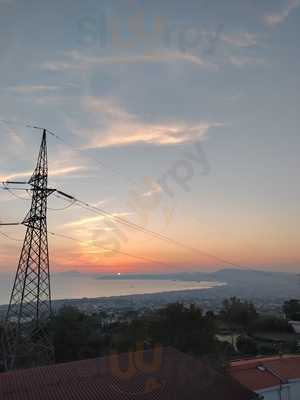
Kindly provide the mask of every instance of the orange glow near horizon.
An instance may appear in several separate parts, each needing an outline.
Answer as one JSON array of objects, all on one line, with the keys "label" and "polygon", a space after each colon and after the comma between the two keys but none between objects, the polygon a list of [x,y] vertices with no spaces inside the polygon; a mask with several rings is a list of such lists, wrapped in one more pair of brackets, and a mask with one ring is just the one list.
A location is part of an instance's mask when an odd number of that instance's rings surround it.
[{"label": "orange glow near horizon", "polygon": [[[94,225],[94,220],[83,218],[86,224],[85,229],[81,228],[63,229],[61,233],[67,235],[71,235],[74,240],[49,235],[51,271],[77,270],[83,272],[112,273],[161,273],[167,273],[184,271],[215,270],[226,268],[239,268],[281,270],[297,271],[299,267],[299,252],[297,240],[292,242],[286,232],[273,231],[271,227],[251,227],[249,231],[241,230],[237,224],[229,228],[223,221],[219,220],[218,231],[212,231],[207,223],[190,229],[179,219],[166,235],[199,251],[190,251],[184,247],[178,246],[140,234],[125,231],[126,241],[120,241],[115,233],[107,232],[104,237],[100,236],[101,240],[94,236],[94,232],[101,231],[101,226]],[[0,261],[3,271],[14,271],[17,265],[22,243],[16,244],[3,240],[0,249]],[[19,231],[15,237],[22,238]],[[117,252],[107,251],[114,248]]]},{"label": "orange glow near horizon", "polygon": [[[157,240],[152,239],[145,242],[145,237],[131,236],[126,244],[120,243],[117,250],[129,255],[108,252],[89,239],[91,235],[87,234],[87,240],[81,239],[78,243],[59,238],[49,237],[51,270],[53,271],[78,270],[82,272],[117,273],[145,273],[160,272],[167,273],[185,271],[208,270],[212,271],[225,268],[236,268],[265,269],[298,271],[299,265],[299,251],[296,241],[292,243],[282,236],[278,238],[274,235],[269,235],[268,240],[263,242],[240,235],[240,238],[233,234],[221,237],[221,236],[200,241],[186,235],[186,240],[178,239],[181,243],[190,243],[190,247],[198,248],[200,252],[192,251]],[[3,271],[14,271],[17,265],[22,243],[16,245],[8,244],[3,241],[1,245],[0,263]],[[223,262],[205,254],[215,255],[229,263]],[[132,258],[129,254],[136,256]]]}]

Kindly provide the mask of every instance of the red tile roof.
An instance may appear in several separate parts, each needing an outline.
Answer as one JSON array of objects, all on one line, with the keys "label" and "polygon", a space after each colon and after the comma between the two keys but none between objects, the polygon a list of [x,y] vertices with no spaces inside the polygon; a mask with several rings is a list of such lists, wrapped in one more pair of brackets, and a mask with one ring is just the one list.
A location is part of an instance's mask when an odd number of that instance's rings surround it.
[{"label": "red tile roof", "polygon": [[[229,368],[230,375],[238,380],[243,385],[254,391],[260,390],[280,385],[280,379],[274,375],[276,375],[280,377],[284,382],[293,379],[300,379],[300,356],[277,356],[275,357],[268,357],[248,359],[232,362]],[[267,367],[265,371],[258,368],[259,366],[263,366]],[[267,370],[270,369],[274,374],[271,373]]]},{"label": "red tile roof", "polygon": [[[184,400],[196,399],[223,400],[251,400],[256,397],[253,392],[246,388],[229,376],[222,375],[204,365],[200,360],[181,353],[171,348],[165,348],[154,358],[155,353],[151,351],[124,354],[114,357],[107,357],[55,365],[0,374],[0,400],[7,400],[126,400],[137,398],[141,400]],[[131,368],[127,369],[130,363]]]}]

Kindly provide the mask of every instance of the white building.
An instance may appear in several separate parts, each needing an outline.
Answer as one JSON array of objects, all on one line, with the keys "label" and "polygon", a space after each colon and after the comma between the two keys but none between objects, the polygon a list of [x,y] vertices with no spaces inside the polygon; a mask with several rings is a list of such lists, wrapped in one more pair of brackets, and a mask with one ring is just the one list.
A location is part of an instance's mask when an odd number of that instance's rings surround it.
[{"label": "white building", "polygon": [[231,375],[242,384],[262,396],[262,399],[267,400],[300,400],[300,356],[292,355],[288,356],[282,356],[247,359],[231,362],[229,369]]}]

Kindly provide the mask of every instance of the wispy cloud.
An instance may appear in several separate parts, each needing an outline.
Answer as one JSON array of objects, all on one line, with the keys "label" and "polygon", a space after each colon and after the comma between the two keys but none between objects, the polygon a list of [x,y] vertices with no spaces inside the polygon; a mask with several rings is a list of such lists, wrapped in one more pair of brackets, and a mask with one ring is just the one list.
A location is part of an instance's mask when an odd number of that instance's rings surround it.
[{"label": "wispy cloud", "polygon": [[255,57],[237,56],[229,56],[227,60],[229,63],[237,67],[241,68],[247,66],[261,66],[266,64],[266,62],[264,59]]},{"label": "wispy cloud", "polygon": [[156,193],[160,193],[164,190],[163,189],[159,184],[154,181],[150,183],[152,187],[151,189],[147,191],[142,194],[142,197],[153,197],[151,196],[158,194]]},{"label": "wispy cloud", "polygon": [[[92,217],[79,219],[68,223],[63,226],[66,227],[72,227],[87,226],[85,225],[91,226],[101,221],[109,220],[110,219],[114,220],[114,217],[120,217],[124,218],[124,217],[132,215],[131,213],[121,212],[123,213],[112,213],[111,216],[107,215],[100,215],[96,217]],[[107,229],[111,230],[111,227]]]},{"label": "wispy cloud", "polygon": [[13,92],[17,94],[30,94],[44,92],[51,92],[56,91],[60,89],[58,86],[40,85],[20,85],[18,86],[10,87],[5,90],[7,90],[11,92]]},{"label": "wispy cloud", "polygon": [[90,116],[89,120],[93,122],[93,128],[81,128],[77,126],[73,126],[73,130],[79,135],[88,139],[88,144],[84,147],[89,148],[102,148],[116,146],[126,146],[141,143],[160,145],[169,145],[195,141],[206,134],[210,128],[222,126],[217,122],[204,121],[192,122],[184,121],[150,122],[143,121],[139,117],[124,110],[115,100],[111,99],[92,97],[85,97],[83,100],[83,109]]},{"label": "wispy cloud", "polygon": [[71,174],[75,172],[77,172],[82,171],[87,169],[87,167],[83,166],[68,166],[70,167],[66,167],[50,171],[49,175],[55,177],[59,176],[63,176]]},{"label": "wispy cloud", "polygon": [[[177,62],[193,65],[197,67],[213,71],[218,71],[223,64],[229,59],[225,56],[218,61],[213,62],[209,61],[204,57],[198,54],[178,51],[168,51],[137,55],[109,56],[95,57],[89,56],[74,50],[65,53],[61,60],[57,60],[44,62],[41,66],[42,69],[54,72],[66,72],[73,71],[86,72],[98,67],[107,65],[134,64],[165,63],[173,64]],[[224,45],[242,49],[256,46],[260,43],[257,35],[253,33],[243,32],[232,34],[222,34],[221,39]],[[247,63],[240,63],[240,66],[250,64],[250,57]],[[252,64],[258,64],[256,61]]]},{"label": "wispy cloud", "polygon": [[18,145],[24,145],[24,141],[23,140],[13,127],[9,124],[5,123],[0,120],[0,122],[4,128],[5,132],[7,133],[9,138],[13,144]]},{"label": "wispy cloud", "polygon": [[42,64],[42,69],[53,71],[65,71],[76,70],[83,71],[93,67],[104,65],[123,64],[157,63],[185,62],[204,68],[209,68],[216,69],[216,66],[208,62],[202,58],[200,56],[184,52],[176,51],[170,51],[153,53],[138,55],[111,56],[95,57],[90,57],[75,51],[71,51],[66,53],[63,60],[49,61]]},{"label": "wispy cloud", "polygon": [[285,7],[280,11],[265,15],[263,18],[265,23],[269,26],[274,27],[284,22],[292,12],[293,10],[297,9],[300,5],[300,0],[287,0]]},{"label": "wispy cloud", "polygon": [[183,122],[164,124],[148,124],[136,121],[123,126],[121,123],[113,123],[106,132],[105,138],[100,131],[94,129],[95,137],[90,143],[89,147],[95,148],[130,145],[143,142],[144,143],[162,145],[176,144],[193,141],[198,137],[204,136],[204,134],[212,127],[218,126],[216,124],[212,124],[205,122],[196,125],[184,123]]},{"label": "wispy cloud", "polygon": [[223,34],[221,37],[224,43],[233,46],[241,48],[246,48],[256,46],[259,44],[258,38],[256,34],[245,32],[240,32],[242,33],[230,34]]},{"label": "wispy cloud", "polygon": [[[79,171],[86,170],[86,167],[82,166],[71,166],[62,168],[59,169],[55,169],[51,171],[50,170],[49,176],[54,177],[63,176],[71,174]],[[7,181],[15,179],[24,178],[24,179],[28,178],[32,175],[33,171],[32,170],[30,171],[24,171],[13,173],[9,175],[5,175],[5,174],[0,175],[0,181]]]},{"label": "wispy cloud", "polygon": [[94,207],[99,207],[106,203],[111,202],[114,200],[114,197],[108,197],[110,198],[106,198],[102,200],[100,200],[94,203],[92,203],[90,204]]}]

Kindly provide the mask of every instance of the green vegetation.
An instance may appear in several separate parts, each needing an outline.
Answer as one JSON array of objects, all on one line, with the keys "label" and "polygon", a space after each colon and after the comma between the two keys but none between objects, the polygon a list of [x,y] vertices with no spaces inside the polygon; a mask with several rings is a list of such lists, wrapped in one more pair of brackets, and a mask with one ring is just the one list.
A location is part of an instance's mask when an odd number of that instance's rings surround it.
[{"label": "green vegetation", "polygon": [[252,326],[253,331],[256,332],[263,332],[284,333],[293,333],[293,329],[289,324],[287,320],[277,316],[272,316],[269,315],[265,316],[261,316],[255,320]]},{"label": "green vegetation", "polygon": [[[209,361],[213,361],[215,367],[223,365],[226,361],[235,357],[276,354],[283,352],[298,352],[298,337],[285,318],[279,316],[261,315],[257,312],[253,303],[234,298],[224,300],[222,308],[218,314],[211,312],[204,313],[199,307],[193,304],[188,306],[179,303],[175,303],[154,311],[149,310],[146,314],[141,315],[137,312],[130,311],[118,318],[103,311],[90,315],[85,314],[73,307],[64,307],[53,317],[51,329],[55,348],[56,362],[64,362],[107,355],[112,351],[125,352],[142,348],[150,348],[158,344],[162,346],[172,346],[181,351],[197,356],[205,357]],[[293,316],[298,312],[299,302],[292,300],[285,303],[283,308],[287,316]]]},{"label": "green vegetation", "polygon": [[292,299],[290,300],[285,302],[283,306],[283,311],[288,319],[298,321],[300,321],[300,301],[296,299]]},{"label": "green vegetation", "polygon": [[63,307],[60,311],[53,319],[53,338],[57,363],[58,362],[71,361],[86,358],[95,357],[100,354],[102,350],[107,343],[103,342],[103,336],[100,329],[100,320],[98,315],[92,316],[87,315],[72,307]]},{"label": "green vegetation", "polygon": [[[146,348],[159,344],[163,346],[172,346],[181,351],[198,356],[203,356],[224,362],[228,358],[261,354],[277,354],[282,351],[297,351],[297,337],[285,318],[277,316],[259,315],[253,303],[234,298],[224,300],[222,310],[216,315],[211,312],[203,313],[201,309],[195,305],[186,306],[179,303],[172,304],[160,309],[141,316],[135,312],[124,314],[123,318],[112,322],[104,312],[90,316],[86,315],[71,307],[64,307],[55,317],[53,323],[53,332],[57,361],[66,361],[108,354],[111,351],[124,352],[136,349],[137,344]],[[224,329],[227,333],[229,340],[221,340],[219,335]],[[230,335],[238,336],[235,346],[230,341]]]},{"label": "green vegetation", "polygon": [[217,350],[219,343],[215,340],[216,328],[216,321],[211,313],[204,315],[200,309],[194,306],[186,307],[178,303],[170,305],[147,316],[141,317],[134,316],[130,321],[121,321],[110,323],[104,327],[98,315],[88,316],[71,307],[63,308],[55,317],[53,323],[53,334],[57,361],[63,361],[76,360],[81,358],[94,357],[108,353],[112,350],[121,351],[135,350],[137,343],[142,343],[144,347],[151,347],[158,343],[164,346],[172,346],[182,351],[199,355],[211,353]]},{"label": "green vegetation", "polygon": [[245,336],[239,336],[239,337],[237,340],[237,348],[240,353],[244,355],[255,356],[258,354],[258,347],[256,341],[252,338]]},{"label": "green vegetation", "polygon": [[223,305],[223,309],[221,310],[220,317],[225,321],[230,324],[243,327],[245,329],[250,328],[254,322],[258,319],[258,314],[253,303],[246,301],[242,301],[236,297],[232,297],[232,298],[224,300]]}]

